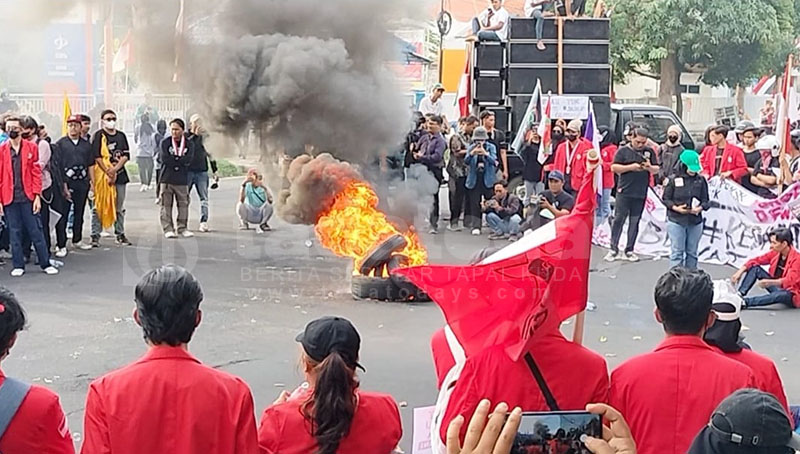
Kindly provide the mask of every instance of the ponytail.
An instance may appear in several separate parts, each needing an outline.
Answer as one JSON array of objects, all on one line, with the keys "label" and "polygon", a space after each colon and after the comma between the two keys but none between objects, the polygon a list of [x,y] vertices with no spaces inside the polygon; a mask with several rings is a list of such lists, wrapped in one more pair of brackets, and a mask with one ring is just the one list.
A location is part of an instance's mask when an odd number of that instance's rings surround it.
[{"label": "ponytail", "polygon": [[349,432],[357,404],[355,392],[359,384],[356,378],[354,369],[349,366],[339,353],[334,351],[320,363],[316,367],[319,371],[313,395],[303,406],[303,413],[312,423],[312,433],[316,440],[319,448],[317,454],[336,454],[341,441]]}]

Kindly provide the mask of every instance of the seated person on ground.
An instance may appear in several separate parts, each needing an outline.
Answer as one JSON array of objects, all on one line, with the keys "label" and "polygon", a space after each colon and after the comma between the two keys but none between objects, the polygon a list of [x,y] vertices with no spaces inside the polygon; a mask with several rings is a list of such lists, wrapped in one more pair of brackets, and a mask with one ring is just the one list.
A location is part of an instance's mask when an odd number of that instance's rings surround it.
[{"label": "seated person on ground", "polygon": [[390,454],[397,448],[402,432],[399,408],[390,395],[360,391],[356,369],[364,369],[359,363],[360,337],[354,326],[348,320],[337,317],[323,317],[309,323],[296,340],[302,345],[301,364],[306,382],[291,394],[283,390],[277,401],[265,410],[259,428],[259,446],[264,454],[351,453]]},{"label": "seated person on ground", "polygon": [[562,172],[555,170],[548,175],[548,185],[549,189],[543,192],[539,198],[539,203],[538,207],[534,207],[521,227],[521,231],[531,230],[535,230],[545,224],[557,218],[568,215],[574,206],[575,200],[573,196],[563,190],[564,184],[564,176]]},{"label": "seated person on ground", "polygon": [[255,224],[257,232],[268,231],[271,229],[268,223],[273,214],[273,198],[269,189],[263,182],[263,174],[259,174],[256,169],[250,169],[239,193],[239,199],[236,206],[237,214],[240,220],[240,228],[245,230],[249,228],[249,224]]},{"label": "seated person on ground", "polygon": [[[730,278],[734,284],[739,284],[738,291],[744,298],[744,307],[749,308],[776,304],[780,303],[792,307],[800,307],[800,254],[793,246],[794,236],[790,229],[778,228],[769,233],[770,251],[763,255],[751,259]],[[747,295],[755,284],[767,291],[766,295],[748,297]],[[765,271],[761,266],[769,264],[769,272]]]},{"label": "seated person on ground", "polygon": [[509,28],[509,20],[510,16],[507,10],[503,6],[503,0],[491,0],[491,5],[472,20],[472,35],[466,38],[469,41],[506,41]]},{"label": "seated person on ground", "polygon": [[518,240],[520,229],[522,207],[520,199],[515,195],[507,191],[507,183],[501,181],[494,184],[494,197],[486,201],[482,205],[482,210],[486,215],[487,223],[492,231],[492,233],[489,237],[490,240],[508,238],[512,241]]}]

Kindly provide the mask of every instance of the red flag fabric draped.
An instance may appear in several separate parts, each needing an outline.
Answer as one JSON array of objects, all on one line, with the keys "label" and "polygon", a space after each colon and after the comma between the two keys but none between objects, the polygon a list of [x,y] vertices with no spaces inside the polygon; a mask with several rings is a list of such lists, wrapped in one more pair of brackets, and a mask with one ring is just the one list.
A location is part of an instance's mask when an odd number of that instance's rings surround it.
[{"label": "red flag fabric draped", "polygon": [[469,116],[471,104],[471,88],[470,55],[469,57],[470,52],[468,50],[466,60],[464,73],[462,75],[459,83],[457,95],[457,100],[459,108],[460,116],[463,117]]},{"label": "red flag fabric draped", "polygon": [[562,321],[584,310],[588,296],[588,281],[594,209],[596,205],[592,173],[587,173],[579,192],[575,208],[571,214],[549,223],[489,257],[478,265],[464,266],[429,265],[398,270],[394,273],[404,276],[427,293],[440,307],[449,325],[468,357],[490,346],[503,345],[511,358],[517,360],[522,357],[539,334],[556,329]]}]

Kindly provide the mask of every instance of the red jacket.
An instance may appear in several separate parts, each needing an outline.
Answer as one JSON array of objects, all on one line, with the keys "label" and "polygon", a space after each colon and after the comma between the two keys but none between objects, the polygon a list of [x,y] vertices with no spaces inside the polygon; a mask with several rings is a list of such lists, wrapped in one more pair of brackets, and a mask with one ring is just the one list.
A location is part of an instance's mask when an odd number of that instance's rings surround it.
[{"label": "red jacket", "polygon": [[[42,172],[39,163],[38,146],[33,142],[22,139],[21,144],[22,170],[23,188],[28,198],[33,201],[36,195],[41,195],[42,189]],[[4,205],[12,204],[14,191],[14,183],[13,168],[11,160],[11,141],[9,139],[0,146],[0,203]]]},{"label": "red jacket", "polygon": [[716,350],[723,355],[729,358],[737,361],[750,367],[756,378],[760,383],[759,389],[774,395],[785,409],[788,415],[792,414],[789,408],[787,399],[781,379],[774,362],[770,359],[751,350],[745,349],[737,353],[730,353],[724,352],[716,346],[711,346]]},{"label": "red jacket", "polygon": [[[781,287],[791,292],[793,296],[792,301],[794,307],[800,307],[800,254],[793,246],[788,253],[783,275],[781,279]],[[769,265],[769,272],[771,276],[775,276],[776,271],[780,254],[771,250],[765,254],[749,260],[745,265],[748,269],[754,266]]]},{"label": "red jacket", "polygon": [[570,177],[570,185],[576,192],[583,181],[583,177],[586,172],[586,155],[588,151],[592,149],[592,144],[584,138],[580,138],[572,159],[570,167],[570,172],[567,172],[567,146],[569,142],[565,140],[557,147],[554,159],[553,170],[558,170]]},{"label": "red jacket", "polygon": [[613,171],[611,169],[615,154],[618,148],[616,144],[609,144],[602,148],[600,153],[602,161],[603,189],[612,189],[615,185],[615,180]]},{"label": "red jacket", "polygon": [[433,358],[434,368],[437,379],[437,389],[440,389],[445,378],[448,372],[456,365],[456,361],[447,341],[444,329],[438,329],[433,335],[431,341],[431,350]]},{"label": "red jacket", "polygon": [[153,346],[142,358],[131,364],[97,379],[90,385],[85,411],[83,454],[122,454],[159,453],[182,454],[210,453],[217,454],[259,454],[253,398],[247,385],[238,377],[206,366],[180,347]]},{"label": "red jacket", "polygon": [[630,426],[640,454],[685,454],[697,434],[708,422],[713,411],[722,400],[740,388],[757,387],[758,382],[749,367],[718,354],[700,338],[695,336],[672,336],[663,341],[653,352],[635,357],[620,365],[611,375],[610,404],[621,412]]},{"label": "red jacket", "polygon": [[[397,446],[402,436],[402,426],[398,407],[392,396],[376,393],[358,392],[358,404],[348,435],[343,438],[336,452],[340,454],[391,454]],[[302,414],[302,406],[309,396],[307,392],[286,402],[268,407],[263,414],[258,433],[258,442],[263,454],[304,454],[317,452],[317,444],[309,429],[309,423]]]},{"label": "red jacket", "polygon": [[[719,173],[732,171],[731,179],[738,180],[748,173],[747,164],[742,149],[730,143],[726,142],[722,157],[722,162]],[[717,146],[712,144],[704,147],[700,157],[700,161],[703,175],[710,178],[716,174],[716,160]]]},{"label": "red jacket", "polygon": [[[60,404],[58,395],[44,387],[32,385],[29,391],[0,441],[0,453],[74,454],[75,450],[65,415]],[[5,379],[4,374],[0,370],[0,385]]]},{"label": "red jacket", "polygon": [[[505,402],[512,408],[519,406],[524,411],[549,411],[548,407],[532,372],[523,359],[512,361],[502,345],[485,350],[477,355],[468,357],[454,388],[442,421],[440,434],[442,441],[446,440],[446,433],[449,423],[460,414],[469,419],[482,399],[490,399],[493,403]],[[531,353],[561,410],[584,410],[587,403],[608,402],[608,372],[604,358],[580,345],[568,340],[558,331],[544,335],[534,343]],[[463,440],[467,428],[465,423],[461,436]]]}]

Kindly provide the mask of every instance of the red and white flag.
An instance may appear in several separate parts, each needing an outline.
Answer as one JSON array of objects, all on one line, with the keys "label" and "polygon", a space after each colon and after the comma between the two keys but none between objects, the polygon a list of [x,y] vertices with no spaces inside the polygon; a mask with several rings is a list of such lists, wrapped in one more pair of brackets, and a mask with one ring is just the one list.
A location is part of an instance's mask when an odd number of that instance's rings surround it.
[{"label": "red and white flag", "polygon": [[118,73],[123,71],[130,66],[131,58],[131,32],[129,31],[126,35],[119,48],[114,56],[112,64],[112,69],[113,73]]},{"label": "red and white flag", "polygon": [[792,56],[790,53],[783,78],[781,93],[778,95],[777,110],[778,114],[776,122],[776,137],[780,140],[782,153],[788,154],[788,146],[790,139],[789,135],[791,131],[789,110],[790,102],[790,95],[793,86],[792,67]]},{"label": "red and white flag", "polygon": [[513,360],[521,358],[539,335],[558,328],[562,321],[584,310],[588,299],[588,282],[594,211],[596,204],[592,174],[587,173],[577,197],[576,205],[571,214],[556,219],[490,256],[478,265],[468,266],[430,265],[396,270],[396,274],[404,276],[427,293],[440,307],[452,331],[468,358],[490,346],[502,345]]},{"label": "red and white flag", "polygon": [[[551,122],[551,100],[552,94],[548,92],[547,102],[546,107],[540,109],[542,112],[542,117],[539,124],[538,134],[541,138],[541,143],[539,149],[538,162],[543,165],[547,160],[549,156],[552,152],[551,147],[551,131],[552,127]],[[540,104],[543,98],[540,96]]]},{"label": "red and white flag", "polygon": [[752,93],[756,95],[767,95],[775,84],[776,78],[775,76],[763,76],[751,89]]},{"label": "red and white flag", "polygon": [[462,75],[459,84],[457,94],[457,101],[459,108],[460,116],[465,117],[470,115],[470,109],[472,100],[471,91],[471,73],[469,52],[466,60],[464,73]]}]

